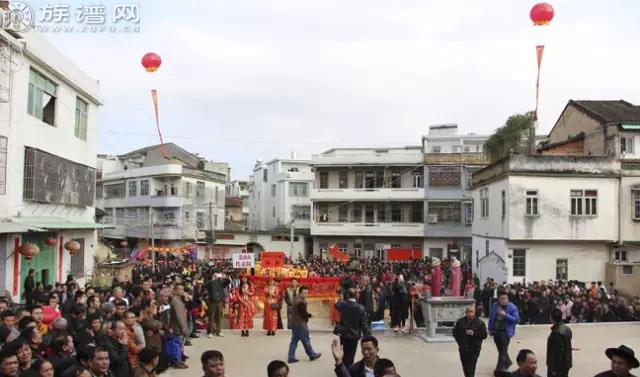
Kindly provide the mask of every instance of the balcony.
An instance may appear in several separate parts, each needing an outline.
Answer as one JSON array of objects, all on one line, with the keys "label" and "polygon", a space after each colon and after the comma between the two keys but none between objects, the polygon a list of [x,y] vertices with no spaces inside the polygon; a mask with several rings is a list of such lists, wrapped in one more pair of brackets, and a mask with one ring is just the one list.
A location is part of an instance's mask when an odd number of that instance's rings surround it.
[{"label": "balcony", "polygon": [[347,189],[320,189],[312,188],[310,194],[311,200],[316,201],[405,201],[421,201],[425,199],[425,188],[387,188],[357,189],[353,188]]},{"label": "balcony", "polygon": [[311,221],[311,235],[316,236],[371,236],[402,237],[424,237],[424,223],[322,223]]},{"label": "balcony", "polygon": [[[191,239],[195,239],[196,235],[196,230],[192,227],[181,227],[177,225],[162,225],[156,224],[154,227],[153,235],[156,240],[170,240]],[[150,232],[150,227],[147,225],[132,225],[134,226],[115,225],[114,228],[103,230],[103,236],[111,238],[139,238],[144,239],[149,238]]]},{"label": "balcony", "polygon": [[444,222],[434,224],[430,223],[426,225],[426,237],[444,237],[467,238],[471,238],[472,235],[471,230],[471,224],[466,225],[462,223],[456,222],[452,222],[448,223]]},{"label": "balcony", "polygon": [[[286,171],[288,172],[282,172],[277,175],[277,181],[296,181],[303,182],[307,181],[310,182],[314,180],[314,173],[309,171],[295,172]],[[248,191],[247,194],[248,197]]]},{"label": "balcony", "polygon": [[112,198],[103,200],[103,208],[132,207],[164,207],[175,208],[182,207],[183,203],[183,197],[178,195],[163,195],[143,196],[137,195],[139,196],[130,196],[123,198]]}]

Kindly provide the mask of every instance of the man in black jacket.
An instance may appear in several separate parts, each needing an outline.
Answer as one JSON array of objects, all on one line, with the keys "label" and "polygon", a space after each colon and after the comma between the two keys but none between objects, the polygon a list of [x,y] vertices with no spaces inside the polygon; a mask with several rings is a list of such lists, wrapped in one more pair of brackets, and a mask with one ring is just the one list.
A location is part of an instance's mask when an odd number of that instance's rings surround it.
[{"label": "man in black jacket", "polygon": [[343,347],[344,353],[343,362],[349,368],[353,363],[359,339],[364,335],[366,337],[371,335],[371,331],[368,322],[368,316],[364,306],[356,302],[356,295],[354,289],[348,289],[345,293],[345,301],[339,301],[336,305],[336,310],[341,314],[339,323],[336,327],[334,333],[340,336],[340,341]]},{"label": "man in black jacket", "polygon": [[222,277],[222,274],[218,273],[213,275],[213,279],[208,281],[205,286],[208,297],[208,317],[209,321],[208,336],[210,339],[214,334],[220,337],[223,336],[221,332],[221,321],[224,303],[224,301],[227,295],[227,288],[229,284],[229,280]]},{"label": "man in black jacket", "polygon": [[336,339],[332,343],[332,350],[335,362],[335,373],[337,377],[366,377],[374,372],[375,365],[378,360],[379,347],[378,340],[372,336],[362,338],[361,345],[362,359],[349,367],[344,364],[343,359],[344,352],[342,350],[340,345]]},{"label": "man in black jacket", "polygon": [[367,319],[369,326],[371,323],[371,319],[373,315],[373,292],[369,277],[365,275],[361,280],[361,286],[360,293],[359,302],[365,309],[367,315]]},{"label": "man in black jacket", "polygon": [[551,311],[550,318],[553,325],[547,341],[547,358],[546,362],[547,368],[547,377],[567,377],[572,365],[572,333],[569,327],[564,324],[562,318],[562,311],[556,308]]},{"label": "man in black jacket", "polygon": [[487,330],[484,322],[475,316],[475,309],[472,305],[465,309],[465,317],[460,318],[456,323],[453,329],[453,335],[458,345],[460,357],[465,377],[474,377],[477,360],[481,351],[482,341],[487,338]]},{"label": "man in black jacket", "polygon": [[108,351],[109,369],[115,376],[122,377],[129,377],[131,372],[128,357],[128,339],[125,322],[118,320],[113,322],[112,323],[112,333],[108,340],[101,345]]}]

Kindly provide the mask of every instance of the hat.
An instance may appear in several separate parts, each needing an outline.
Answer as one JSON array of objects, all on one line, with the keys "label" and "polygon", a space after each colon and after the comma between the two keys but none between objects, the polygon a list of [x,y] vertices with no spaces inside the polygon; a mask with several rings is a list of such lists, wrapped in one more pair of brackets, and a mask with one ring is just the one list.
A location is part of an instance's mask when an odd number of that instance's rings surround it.
[{"label": "hat", "polygon": [[159,355],[159,353],[152,348],[148,347],[144,347],[138,354],[138,358],[142,363],[147,364],[151,363],[153,359]]},{"label": "hat", "polygon": [[630,365],[631,370],[632,369],[640,367],[640,363],[634,354],[634,351],[630,348],[624,345],[622,345],[617,348],[610,348],[605,351],[606,356],[610,359],[614,356],[619,356],[627,360]]}]

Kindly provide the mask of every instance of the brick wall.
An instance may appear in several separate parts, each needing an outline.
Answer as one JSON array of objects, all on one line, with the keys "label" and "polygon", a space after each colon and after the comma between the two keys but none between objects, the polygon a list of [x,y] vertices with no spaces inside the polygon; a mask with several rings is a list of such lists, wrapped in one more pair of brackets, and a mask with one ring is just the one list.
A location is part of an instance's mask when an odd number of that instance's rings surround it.
[{"label": "brick wall", "polygon": [[571,142],[553,147],[542,151],[542,155],[584,155],[584,140],[580,140],[575,140]]}]

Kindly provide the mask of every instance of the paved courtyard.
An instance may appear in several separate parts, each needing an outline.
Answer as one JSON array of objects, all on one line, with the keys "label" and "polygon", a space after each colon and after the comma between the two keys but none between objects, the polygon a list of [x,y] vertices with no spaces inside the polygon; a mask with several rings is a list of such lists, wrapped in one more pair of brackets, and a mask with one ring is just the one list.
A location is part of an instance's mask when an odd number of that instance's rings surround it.
[{"label": "paved courtyard", "polygon": [[[193,346],[187,348],[189,370],[170,370],[165,374],[169,377],[190,377],[202,375],[199,359],[202,352],[209,349],[217,349],[225,355],[227,377],[266,377],[266,367],[269,361],[276,359],[286,360],[289,338],[289,331],[279,331],[275,337],[267,337],[263,331],[254,331],[249,338],[241,338],[239,332],[226,331],[224,338],[209,339],[203,336],[193,341]],[[381,344],[380,356],[391,359],[395,364],[398,372],[402,377],[425,376],[463,376],[455,344],[428,344],[416,336],[387,334],[376,334]],[[640,323],[622,324],[588,324],[571,326],[574,336],[574,365],[571,376],[589,377],[608,368],[609,362],[604,353],[604,349],[625,344],[640,354]],[[321,359],[310,363],[306,357],[300,343],[296,357],[302,361],[291,366],[291,377],[327,377],[333,375],[333,359],[331,354],[330,345],[333,335],[328,331],[312,333],[311,338],[315,350],[323,354]],[[511,341],[510,352],[513,361],[518,350],[524,348],[532,349],[538,356],[539,360],[538,374],[546,376],[545,359],[546,338],[549,330],[549,326],[524,326],[518,328],[516,337]],[[491,337],[484,344],[478,364],[477,377],[491,376],[498,356]]]}]

